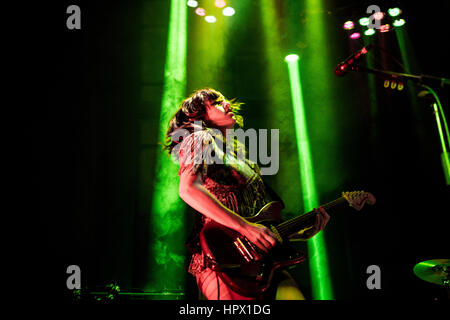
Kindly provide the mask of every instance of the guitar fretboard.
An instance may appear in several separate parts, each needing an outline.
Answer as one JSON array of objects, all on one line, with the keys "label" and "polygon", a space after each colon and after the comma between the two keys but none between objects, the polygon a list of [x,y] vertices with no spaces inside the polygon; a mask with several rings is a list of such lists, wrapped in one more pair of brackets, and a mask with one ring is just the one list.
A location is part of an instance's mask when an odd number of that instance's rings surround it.
[{"label": "guitar fretboard", "polygon": [[[282,237],[287,237],[292,234],[301,230],[313,224],[316,214],[317,213],[313,210],[296,217],[283,222],[279,224],[276,228]],[[348,206],[348,201],[343,197],[342,197],[321,206],[328,212],[332,214],[339,210]]]}]

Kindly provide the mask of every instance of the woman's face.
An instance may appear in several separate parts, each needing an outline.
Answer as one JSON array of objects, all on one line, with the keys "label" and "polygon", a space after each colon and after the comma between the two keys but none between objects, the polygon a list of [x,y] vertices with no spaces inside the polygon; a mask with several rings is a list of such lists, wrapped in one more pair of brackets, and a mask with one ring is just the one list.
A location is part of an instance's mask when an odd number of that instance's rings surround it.
[{"label": "woman's face", "polygon": [[234,115],[231,110],[230,105],[226,100],[218,101],[206,100],[205,103],[206,112],[205,117],[205,121],[211,126],[223,129],[232,129],[236,122]]}]

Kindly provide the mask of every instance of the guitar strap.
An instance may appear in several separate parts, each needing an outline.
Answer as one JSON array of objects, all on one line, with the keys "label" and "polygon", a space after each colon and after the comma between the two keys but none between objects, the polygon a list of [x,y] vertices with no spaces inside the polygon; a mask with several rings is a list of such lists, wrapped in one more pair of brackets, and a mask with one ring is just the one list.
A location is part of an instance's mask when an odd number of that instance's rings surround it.
[{"label": "guitar strap", "polygon": [[268,194],[272,201],[277,201],[281,203],[282,203],[283,207],[281,208],[285,208],[284,202],[283,201],[279,195],[264,181],[264,178],[263,181],[266,193]]},{"label": "guitar strap", "polygon": [[214,271],[219,272],[220,272],[220,266],[215,259],[212,258],[205,254],[203,254],[204,260],[204,264],[205,268],[208,268]]}]

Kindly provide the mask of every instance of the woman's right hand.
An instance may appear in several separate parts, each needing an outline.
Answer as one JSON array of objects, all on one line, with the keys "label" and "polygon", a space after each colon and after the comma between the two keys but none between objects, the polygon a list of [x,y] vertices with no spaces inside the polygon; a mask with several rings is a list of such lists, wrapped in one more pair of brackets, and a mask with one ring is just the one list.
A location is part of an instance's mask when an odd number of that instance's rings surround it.
[{"label": "woman's right hand", "polygon": [[200,176],[190,174],[187,170],[181,174],[180,179],[179,194],[182,199],[193,208],[207,217],[225,226],[238,232],[246,237],[250,242],[254,244],[264,252],[268,252],[276,243],[276,235],[266,227],[260,224],[252,223],[230,210],[222,204],[203,187],[200,182]]},{"label": "woman's right hand", "polygon": [[262,224],[252,223],[247,221],[247,222],[243,227],[240,233],[244,236],[251,242],[263,251],[267,253],[271,248],[275,246],[276,242],[276,235],[266,227]]}]

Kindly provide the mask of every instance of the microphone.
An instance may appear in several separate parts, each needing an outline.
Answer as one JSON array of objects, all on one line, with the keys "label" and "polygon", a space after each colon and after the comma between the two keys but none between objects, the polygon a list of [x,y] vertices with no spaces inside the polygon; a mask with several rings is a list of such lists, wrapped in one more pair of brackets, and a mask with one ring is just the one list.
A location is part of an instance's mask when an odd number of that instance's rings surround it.
[{"label": "microphone", "polygon": [[334,71],[335,75],[340,77],[343,76],[349,71],[353,69],[353,65],[360,59],[362,55],[367,54],[368,50],[370,50],[373,46],[374,45],[370,44],[369,45],[354,53],[349,57],[342,62],[337,65]]}]

